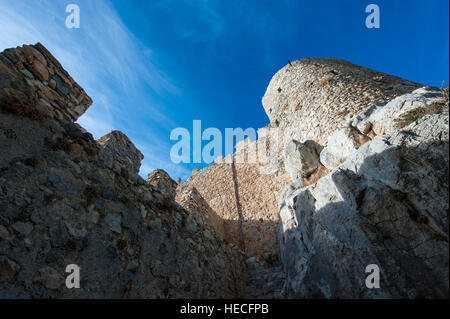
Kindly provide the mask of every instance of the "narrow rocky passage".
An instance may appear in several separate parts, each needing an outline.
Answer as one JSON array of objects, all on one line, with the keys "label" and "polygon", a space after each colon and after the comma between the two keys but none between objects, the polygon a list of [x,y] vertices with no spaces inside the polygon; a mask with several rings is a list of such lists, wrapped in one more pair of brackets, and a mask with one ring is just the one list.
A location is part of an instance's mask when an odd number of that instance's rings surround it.
[{"label": "narrow rocky passage", "polygon": [[284,299],[285,295],[284,290],[285,276],[281,266],[279,265],[272,265],[268,263],[262,258],[258,256],[248,256],[246,262],[248,269],[248,276],[245,291],[242,297],[245,299]]}]

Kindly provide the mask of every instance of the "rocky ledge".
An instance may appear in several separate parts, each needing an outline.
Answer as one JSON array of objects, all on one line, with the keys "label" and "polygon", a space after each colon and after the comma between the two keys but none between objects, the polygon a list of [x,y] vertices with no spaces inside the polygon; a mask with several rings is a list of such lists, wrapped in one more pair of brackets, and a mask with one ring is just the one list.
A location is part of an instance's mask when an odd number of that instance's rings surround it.
[{"label": "rocky ledge", "polygon": [[[438,90],[425,88],[397,98],[386,104],[374,105],[348,122],[346,127],[332,134],[328,140],[328,145],[320,152],[320,160],[330,171],[326,175],[307,187],[301,179],[297,179],[284,190],[279,203],[280,222],[279,237],[280,256],[286,276],[286,293],[288,298],[449,298],[449,243],[448,231],[449,115]],[[374,264],[378,266],[381,274],[379,289],[367,289],[365,267]],[[434,108],[436,114],[431,114],[415,119],[408,125],[398,127],[414,111]],[[371,134],[373,129],[386,135]],[[302,156],[310,161],[318,157]],[[303,168],[300,162],[295,173]],[[306,161],[306,168],[312,165]]]}]

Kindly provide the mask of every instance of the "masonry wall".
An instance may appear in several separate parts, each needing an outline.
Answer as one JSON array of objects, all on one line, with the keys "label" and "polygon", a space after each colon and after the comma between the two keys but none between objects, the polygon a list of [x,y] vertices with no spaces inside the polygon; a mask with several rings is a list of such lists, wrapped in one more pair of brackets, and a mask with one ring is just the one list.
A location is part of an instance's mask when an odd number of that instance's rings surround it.
[{"label": "masonry wall", "polygon": [[409,93],[422,85],[390,75],[365,68],[340,59],[324,58],[309,58],[295,61],[284,67],[273,76],[262,100],[264,108],[270,120],[271,126],[279,127],[283,132],[283,140],[295,139],[301,142],[312,139],[322,145],[326,144],[327,138],[331,133],[345,125],[346,121],[370,105],[388,101],[400,95]]},{"label": "masonry wall", "polygon": [[225,235],[224,226],[224,220],[213,210],[211,208],[207,202],[205,201],[196,188],[188,184],[183,184],[185,185],[180,185],[176,191],[176,195],[175,199],[177,203],[194,215],[204,224],[209,226],[213,229],[219,234],[223,236]]},{"label": "masonry wall", "polygon": [[91,99],[64,69],[61,65],[45,47],[38,43],[34,46],[26,45],[20,47],[7,49],[0,55],[0,72],[3,76],[0,82],[0,102],[3,108],[16,114],[34,118],[54,118],[60,120],[74,121],[82,115],[92,103]]},{"label": "masonry wall", "polygon": [[[254,254],[261,255],[273,255],[278,253],[276,237],[278,218],[278,200],[283,189],[292,181],[284,166],[284,149],[288,142],[294,139],[300,142],[313,140],[322,145],[326,145],[330,133],[344,126],[349,119],[371,105],[387,101],[395,97],[412,91],[421,85],[400,78],[372,70],[338,59],[315,58],[299,60],[287,65],[274,75],[261,102],[271,122],[264,129],[277,129],[276,150],[268,156],[274,165],[267,168],[255,163],[236,163],[236,174],[238,191],[242,213],[242,228],[246,249]],[[193,174],[184,184],[195,186],[217,215],[224,219],[224,236],[235,244],[239,243],[239,225],[234,193],[231,167],[229,163],[215,163]],[[269,146],[274,140],[262,138],[256,142],[238,144],[234,159],[249,150],[256,144]],[[302,183],[309,185],[328,172],[321,165],[319,170]]]},{"label": "masonry wall", "polygon": [[[0,298],[115,298],[237,298],[243,295],[246,279],[245,257],[238,247],[228,243],[198,216],[209,216],[207,211],[188,211],[138,175],[142,155],[124,133],[115,131],[96,141],[78,125],[73,122],[90,103],[90,99],[76,83],[64,82],[60,88],[50,83],[56,73],[62,81],[62,75],[69,81],[68,75],[42,46],[38,45],[6,50],[0,54]],[[66,289],[66,265],[76,263],[81,269],[80,289]],[[79,112],[71,101],[73,93],[85,101]]]},{"label": "masonry wall", "polygon": [[[278,254],[278,246],[276,238],[278,219],[278,199],[282,190],[291,180],[289,175],[283,169],[277,173],[267,174],[259,163],[235,163],[237,187],[242,217],[242,230],[246,250],[252,254],[264,256],[270,258]],[[224,220],[223,236],[232,243],[239,245],[239,221],[234,192],[231,163],[215,163],[197,172],[181,185],[190,185],[195,187],[206,201],[214,212]],[[233,157],[236,162],[236,154]]]}]

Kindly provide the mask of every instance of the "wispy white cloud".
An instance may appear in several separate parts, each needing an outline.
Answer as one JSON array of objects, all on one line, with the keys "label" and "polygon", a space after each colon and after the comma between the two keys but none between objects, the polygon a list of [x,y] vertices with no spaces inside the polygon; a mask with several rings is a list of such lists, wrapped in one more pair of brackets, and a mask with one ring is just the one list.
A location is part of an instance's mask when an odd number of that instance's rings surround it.
[{"label": "wispy white cloud", "polygon": [[[172,82],[169,76],[158,67],[153,59],[152,49],[145,46],[129,31],[108,1],[90,1],[86,0],[76,1],[80,8],[81,29],[67,29],[65,25],[67,1],[42,0],[38,1],[12,0],[1,0],[0,5],[0,50],[18,45],[41,42],[50,50],[66,69],[91,97],[94,103],[78,121],[83,126],[97,138],[114,129],[123,130],[133,141],[139,139],[139,145],[145,157],[141,171],[144,176],[148,169],[164,165],[174,174],[179,171],[181,175],[187,173],[180,167],[171,163],[167,163],[168,153],[162,153],[158,145],[163,145],[168,148],[169,138],[152,131],[151,126],[168,127],[174,126],[173,121],[165,115],[164,106],[152,97],[167,94],[180,94],[179,90]],[[143,133],[148,139],[139,138]]]}]

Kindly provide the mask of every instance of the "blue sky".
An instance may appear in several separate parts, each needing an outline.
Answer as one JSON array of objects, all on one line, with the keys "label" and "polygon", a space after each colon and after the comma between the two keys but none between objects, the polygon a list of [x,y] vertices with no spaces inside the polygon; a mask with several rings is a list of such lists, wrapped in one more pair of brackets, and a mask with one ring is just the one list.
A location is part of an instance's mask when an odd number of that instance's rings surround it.
[{"label": "blue sky", "polygon": [[[128,0],[68,0],[0,0],[0,50],[28,43],[41,42],[51,51],[73,77],[94,100],[93,105],[78,121],[97,138],[114,129],[123,130],[145,155],[141,169],[142,177],[155,168],[163,168],[173,177],[187,178],[194,167],[202,167],[206,164],[173,164],[168,153],[174,142],[169,139],[171,130],[178,126],[192,130],[193,119],[202,119],[202,128],[215,127],[224,132],[226,127],[260,128],[269,122],[261,103],[261,99],[272,76],[289,61],[307,57],[329,57],[342,58],[354,63],[428,85],[439,86],[443,80],[449,80],[449,9],[447,0],[419,0],[411,1],[389,0],[348,0],[334,1],[270,0]],[[365,7],[371,3],[378,4],[381,12],[381,29],[367,29],[365,25]],[[71,3],[80,5],[81,29],[65,28],[66,5]]]}]

